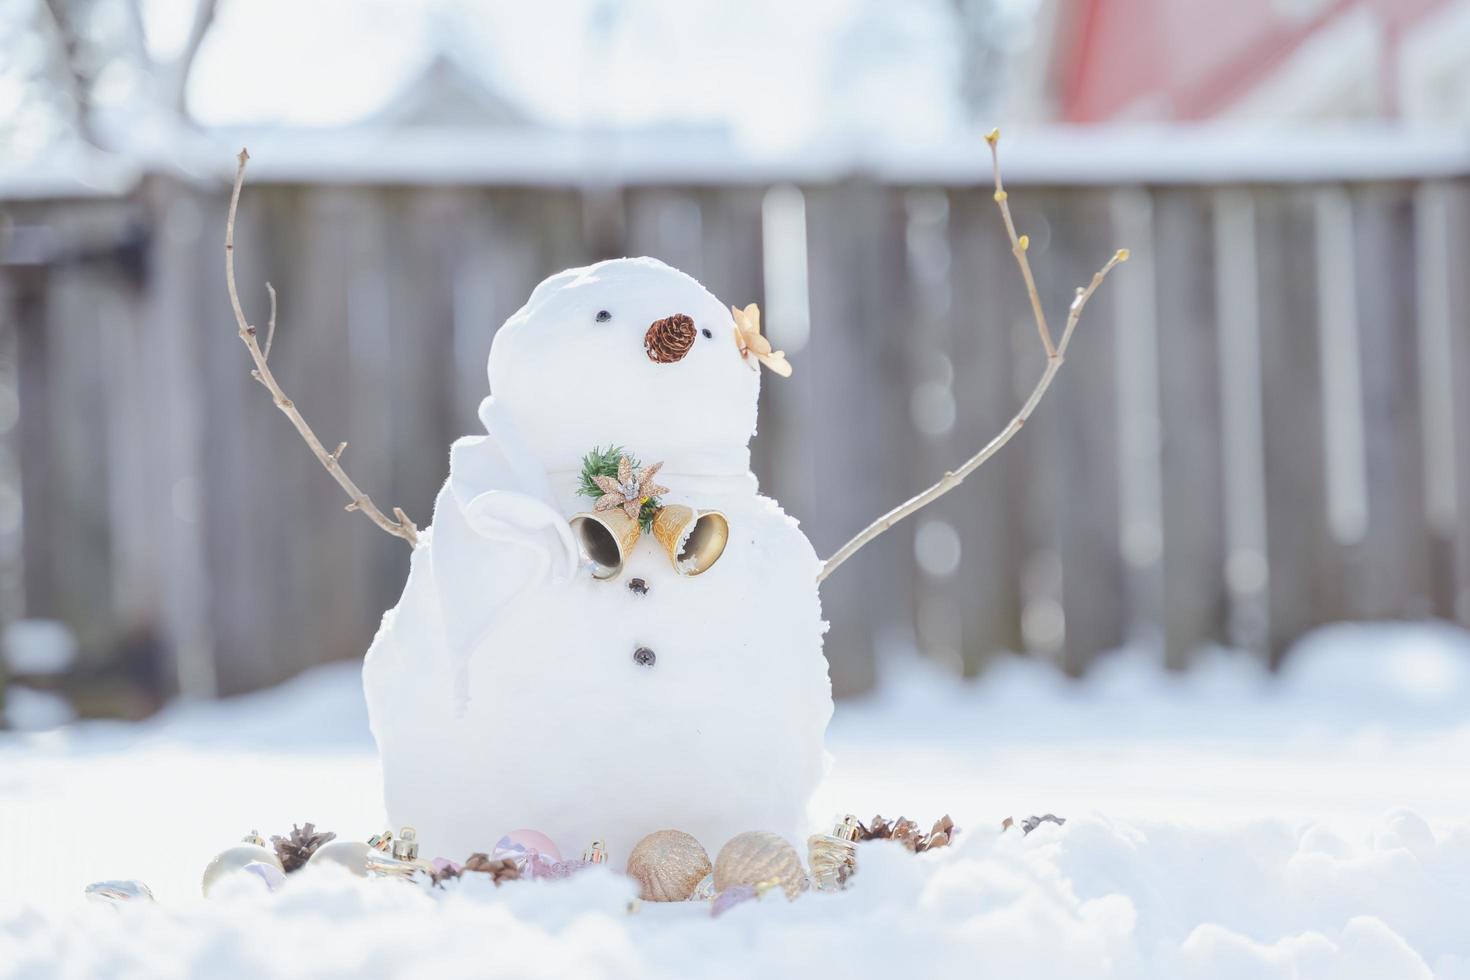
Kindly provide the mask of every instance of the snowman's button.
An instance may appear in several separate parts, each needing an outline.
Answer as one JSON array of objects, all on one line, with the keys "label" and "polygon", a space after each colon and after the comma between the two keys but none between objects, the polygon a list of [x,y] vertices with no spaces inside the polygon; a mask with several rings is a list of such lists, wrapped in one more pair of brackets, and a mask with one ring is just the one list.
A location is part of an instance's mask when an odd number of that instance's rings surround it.
[{"label": "snowman's button", "polygon": [[650,667],[654,665],[656,661],[656,653],[647,647],[640,647],[634,652],[633,659],[638,665]]},{"label": "snowman's button", "polygon": [[628,589],[635,594],[640,596],[648,594],[649,589],[644,579],[634,577],[627,584]]}]

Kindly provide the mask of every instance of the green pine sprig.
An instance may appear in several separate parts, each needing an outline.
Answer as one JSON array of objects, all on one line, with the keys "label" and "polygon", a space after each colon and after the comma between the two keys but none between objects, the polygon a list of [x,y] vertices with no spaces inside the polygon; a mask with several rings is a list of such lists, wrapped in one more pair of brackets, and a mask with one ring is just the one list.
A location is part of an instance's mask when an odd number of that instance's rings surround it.
[{"label": "green pine sprig", "polygon": [[603,492],[595,481],[594,477],[601,476],[617,479],[619,462],[624,455],[629,455],[630,461],[636,470],[639,465],[638,461],[618,446],[609,446],[606,450],[596,447],[583,457],[580,483],[578,494],[595,499],[601,496]]}]

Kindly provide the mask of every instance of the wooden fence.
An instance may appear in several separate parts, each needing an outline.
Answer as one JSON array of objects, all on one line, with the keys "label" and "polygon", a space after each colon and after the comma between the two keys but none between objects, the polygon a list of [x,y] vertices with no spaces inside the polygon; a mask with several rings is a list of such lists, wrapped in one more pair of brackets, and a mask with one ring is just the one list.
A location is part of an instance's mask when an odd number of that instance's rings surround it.
[{"label": "wooden fence", "polygon": [[[1012,199],[1050,315],[1061,318],[1075,289],[1120,244],[1133,254],[1089,307],[1059,381],[1020,436],[964,486],[864,551],[823,586],[833,677],[839,694],[870,687],[878,650],[912,645],[972,674],[1006,650],[1053,657],[1073,673],[1124,642],[1155,643],[1169,666],[1183,668],[1201,645],[1231,643],[1275,659],[1306,629],[1334,619],[1470,615],[1470,185],[1457,176],[1437,178],[1240,184],[1016,182]],[[1007,421],[1044,365],[1021,285],[984,182],[852,180],[608,188],[251,183],[239,227],[239,278],[252,318],[264,322],[267,278],[281,294],[275,370],[327,444],[348,440],[347,468],[374,497],[427,522],[454,437],[474,430],[492,332],[546,273],[614,254],[653,254],[693,274],[726,302],[758,301],[797,370],[790,381],[766,378],[754,469],[826,556],[871,518],[967,456]],[[225,189],[151,177],[125,199],[6,204],[0,293],[0,602],[3,616],[59,617],[76,629],[89,664],[128,657],[189,693],[237,692],[275,683],[319,661],[359,656],[403,584],[408,550],[356,515],[254,382],[232,324],[221,274]]]}]

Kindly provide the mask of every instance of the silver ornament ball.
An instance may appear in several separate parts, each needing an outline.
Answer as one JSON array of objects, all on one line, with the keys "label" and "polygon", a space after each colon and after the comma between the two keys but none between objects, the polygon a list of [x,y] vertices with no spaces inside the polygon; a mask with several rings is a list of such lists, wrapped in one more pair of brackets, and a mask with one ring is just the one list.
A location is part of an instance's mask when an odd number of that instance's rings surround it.
[{"label": "silver ornament ball", "polygon": [[85,895],[88,900],[97,903],[115,906],[132,902],[154,902],[154,896],[146,884],[137,880],[110,880],[89,884],[85,890]]}]

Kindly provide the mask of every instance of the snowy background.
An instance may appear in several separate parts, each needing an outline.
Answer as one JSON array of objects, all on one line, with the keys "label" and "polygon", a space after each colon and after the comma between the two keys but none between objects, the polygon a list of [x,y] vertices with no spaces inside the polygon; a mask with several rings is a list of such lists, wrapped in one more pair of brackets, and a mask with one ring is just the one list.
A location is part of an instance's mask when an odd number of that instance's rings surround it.
[{"label": "snowy background", "polygon": [[[0,978],[392,976],[939,976],[1470,980],[1470,280],[1470,0],[810,0],[547,0],[15,0],[0,14]],[[1119,244],[1134,254],[1094,302],[1054,391],[1006,454],[921,519],[902,525],[822,589],[838,703],[828,743],[835,763],[810,812],[814,830],[841,814],[955,818],[957,845],[920,858],[868,844],[850,892],[744,905],[713,922],[701,905],[627,907],[633,890],[615,868],[559,883],[459,883],[437,892],[306,871],[275,896],[237,886],[205,902],[198,877],[211,856],[254,828],[269,836],[308,820],[352,840],[386,829],[359,679],[361,650],[402,586],[407,551],[357,519],[249,379],[228,318],[217,253],[234,152],[247,141],[256,158],[241,217],[242,291],[258,317],[266,278],[282,288],[281,375],[329,444],[349,439],[351,470],[377,498],[426,515],[452,439],[473,428],[490,334],[547,272],[625,252],[655,254],[701,277],[725,301],[760,302],[797,375],[766,390],[753,468],[825,554],[1003,425],[1040,368],[1034,330],[993,209],[981,132],[1001,124],[1013,198],[1050,311]],[[82,900],[89,881],[142,879],[158,903],[113,910]],[[1067,819],[1024,836],[1001,821],[1048,813]]]},{"label": "snowy background", "polygon": [[[1164,679],[1146,654],[1123,652],[1078,685],[1043,666],[1014,660],[963,687],[917,663],[894,663],[878,697],[839,704],[830,739],[836,766],[811,811],[816,824],[841,811],[932,819],[947,811],[964,830],[953,848],[918,857],[881,843],[862,846],[860,874],[849,893],[747,904],[712,922],[701,904],[626,910],[631,886],[610,871],[559,883],[460,883],[430,895],[401,884],[306,871],[275,896],[244,886],[203,901],[197,880],[208,857],[254,826],[269,834],[306,819],[355,839],[382,829],[376,765],[353,666],[324,667],[279,689],[212,705],[179,706],[142,725],[92,723],[0,740],[0,949],[0,976],[420,976],[425,975],[650,977],[831,975],[885,977],[920,966],[927,976],[1318,978],[1470,978],[1470,932],[1463,927],[1470,887],[1470,808],[1470,635],[1452,626],[1331,626],[1304,640],[1280,678],[1267,678],[1249,657],[1214,652],[1188,677]],[[115,910],[83,903],[82,887],[104,877],[137,877],[152,886],[159,905]],[[1053,812],[1067,824],[1000,833],[1002,819]]]}]

